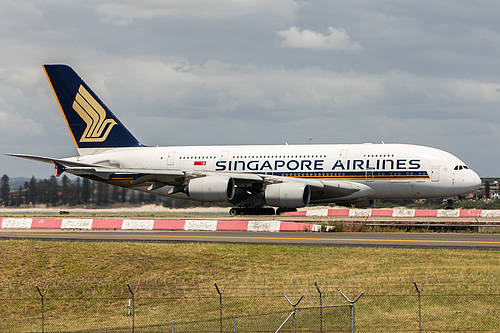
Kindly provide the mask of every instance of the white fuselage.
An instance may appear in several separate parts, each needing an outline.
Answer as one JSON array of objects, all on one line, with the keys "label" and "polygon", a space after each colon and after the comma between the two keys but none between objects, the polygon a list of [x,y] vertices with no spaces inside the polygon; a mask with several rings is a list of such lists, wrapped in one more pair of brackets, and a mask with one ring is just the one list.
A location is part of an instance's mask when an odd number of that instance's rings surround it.
[{"label": "white fuselage", "polygon": [[[423,146],[400,144],[327,144],[323,145],[282,145],[158,147],[123,148],[96,151],[86,155],[89,151],[81,150],[82,156],[72,158],[68,160],[126,169],[178,170],[185,172],[222,173],[250,173],[307,180],[334,181],[349,181],[365,185],[372,189],[369,199],[399,199],[440,198],[466,195],[478,189],[481,183],[479,176],[455,156],[442,150]],[[170,188],[166,187],[152,192],[158,194],[165,194]],[[116,176],[128,177],[124,174]]]}]

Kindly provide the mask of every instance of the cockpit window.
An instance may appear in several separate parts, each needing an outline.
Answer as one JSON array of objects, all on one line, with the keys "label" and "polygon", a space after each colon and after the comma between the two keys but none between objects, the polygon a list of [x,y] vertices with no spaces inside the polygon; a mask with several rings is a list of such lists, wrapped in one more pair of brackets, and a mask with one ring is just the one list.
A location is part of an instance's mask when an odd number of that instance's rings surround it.
[{"label": "cockpit window", "polygon": [[466,165],[458,165],[454,167],[454,170],[458,170],[469,169]]}]

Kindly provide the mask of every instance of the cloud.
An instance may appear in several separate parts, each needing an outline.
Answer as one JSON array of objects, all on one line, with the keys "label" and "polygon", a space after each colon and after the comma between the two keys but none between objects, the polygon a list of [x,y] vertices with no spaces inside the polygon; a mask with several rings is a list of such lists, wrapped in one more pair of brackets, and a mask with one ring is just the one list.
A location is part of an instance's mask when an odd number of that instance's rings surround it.
[{"label": "cloud", "polygon": [[128,0],[122,0],[118,1],[106,1],[97,5],[96,10],[102,17],[103,22],[118,25],[127,25],[131,23],[135,20],[148,20],[156,18],[185,19],[208,20],[237,20],[242,17],[258,15],[261,19],[266,16],[278,20],[283,17],[291,17],[297,9],[301,7],[301,4],[293,0],[214,0],[210,1],[202,0],[184,1],[186,0],[173,0],[169,1],[153,0],[134,1]]},{"label": "cloud", "polygon": [[19,138],[24,136],[28,133],[30,135],[35,136],[41,134],[43,131],[43,126],[32,119],[23,119],[19,114],[15,114],[11,112],[7,112],[3,110],[0,110],[0,139],[9,141],[15,138]]},{"label": "cloud", "polygon": [[194,145],[199,144],[305,143],[312,136],[314,143],[358,142],[409,142],[445,148],[468,162],[477,160],[483,174],[497,175],[498,155],[483,153],[500,145],[500,61],[497,56],[500,43],[500,22],[496,17],[500,4],[482,1],[473,4],[457,3],[450,7],[448,0],[425,5],[415,0],[405,2],[390,0],[375,4],[369,1],[251,0],[143,0],[47,0],[33,1],[5,0],[0,11],[0,41],[2,45],[0,72],[0,165],[9,176],[23,174],[20,168],[37,169],[38,163],[27,164],[1,156],[2,152],[21,152],[60,157],[75,154],[74,145],[41,67],[42,63],[66,63],[71,65],[139,139],[146,144]]},{"label": "cloud", "polygon": [[278,31],[278,36],[280,39],[277,44],[281,47],[285,48],[302,49],[329,50],[352,51],[361,51],[363,48],[359,43],[351,41],[345,30],[340,28],[328,27],[328,34],[324,35],[320,33],[306,29],[301,31],[298,27],[293,26],[288,30]]},{"label": "cloud", "polygon": [[[182,115],[189,119],[203,119],[224,118],[224,122],[266,119],[272,124],[288,124],[295,120],[304,120],[310,117],[321,117],[346,121],[371,116],[378,117],[383,115],[399,121],[405,119],[469,119],[488,110],[500,103],[500,94],[496,93],[497,84],[475,80],[426,76],[394,71],[379,74],[359,73],[344,73],[317,67],[298,69],[285,69],[277,67],[262,67],[255,65],[240,65],[214,61],[199,64],[190,62],[186,59],[166,62],[123,59],[105,64],[97,80],[96,90],[113,110],[118,110],[127,117],[138,118],[137,111],[148,110],[139,116],[146,123],[155,118],[154,123],[160,123],[164,117],[164,126],[169,127],[170,119]],[[193,138],[192,144],[197,144],[197,138]],[[81,72],[84,77],[92,73]],[[155,143],[163,144],[155,139]],[[500,117],[490,117],[495,120]]]}]

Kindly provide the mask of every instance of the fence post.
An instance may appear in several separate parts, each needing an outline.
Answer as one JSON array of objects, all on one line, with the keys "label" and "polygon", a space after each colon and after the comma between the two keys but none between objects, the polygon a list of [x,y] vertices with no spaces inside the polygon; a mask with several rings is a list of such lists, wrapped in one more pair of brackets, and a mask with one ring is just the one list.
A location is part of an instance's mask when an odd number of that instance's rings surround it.
[{"label": "fence post", "polygon": [[223,331],[223,325],[222,308],[222,295],[224,292],[227,286],[227,281],[222,292],[219,289],[216,283],[214,283],[216,289],[219,294],[220,300],[220,332],[222,333]]},{"label": "fence post", "polygon": [[45,295],[47,292],[47,287],[43,293],[42,293],[38,286],[39,285],[36,285],[36,289],[37,289],[41,297],[42,313],[42,333],[44,333],[44,299]]},{"label": "fence post", "polygon": [[322,327],[322,319],[323,315],[322,310],[323,310],[322,301],[322,293],[318,286],[316,282],[314,283],[318,292],[320,296],[320,333],[322,333],[323,332]]},{"label": "fence post", "polygon": [[352,301],[342,292],[339,293],[350,303],[351,309],[351,333],[354,333],[354,305],[364,293],[365,292],[361,292],[358,297],[354,300]]},{"label": "fence post", "polygon": [[132,318],[132,333],[134,333],[135,329],[135,293],[137,290],[139,286],[138,284],[134,291],[133,292],[129,283],[127,283],[127,286],[132,296],[132,312],[131,310]]},{"label": "fence post", "polygon": [[422,332],[421,319],[421,293],[423,290],[423,288],[425,281],[422,283],[420,290],[418,287],[415,281],[414,280],[414,285],[418,294],[419,310],[419,332]]},{"label": "fence post", "polygon": [[297,332],[296,331],[296,317],[295,315],[296,311],[296,307],[300,302],[303,299],[304,295],[302,295],[298,301],[294,304],[290,301],[286,295],[286,293],[284,296],[287,300],[293,307],[293,333]]}]

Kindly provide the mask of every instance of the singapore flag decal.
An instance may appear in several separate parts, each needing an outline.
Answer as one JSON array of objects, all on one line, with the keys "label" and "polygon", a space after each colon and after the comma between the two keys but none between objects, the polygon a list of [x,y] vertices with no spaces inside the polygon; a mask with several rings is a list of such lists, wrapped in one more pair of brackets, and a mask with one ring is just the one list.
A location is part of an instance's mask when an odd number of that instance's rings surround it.
[{"label": "singapore flag decal", "polygon": [[194,161],[194,166],[206,166],[206,161]]}]

